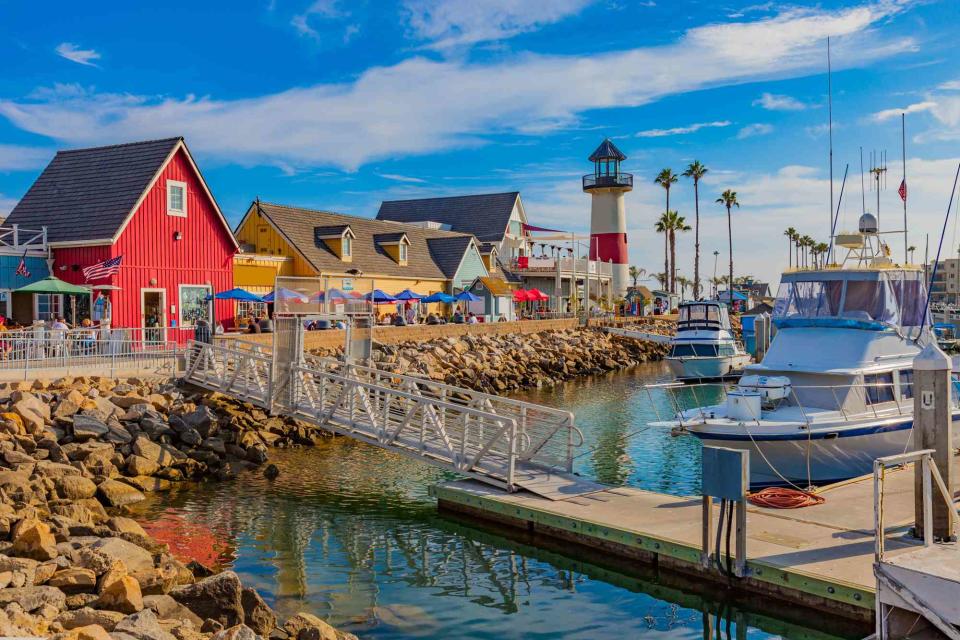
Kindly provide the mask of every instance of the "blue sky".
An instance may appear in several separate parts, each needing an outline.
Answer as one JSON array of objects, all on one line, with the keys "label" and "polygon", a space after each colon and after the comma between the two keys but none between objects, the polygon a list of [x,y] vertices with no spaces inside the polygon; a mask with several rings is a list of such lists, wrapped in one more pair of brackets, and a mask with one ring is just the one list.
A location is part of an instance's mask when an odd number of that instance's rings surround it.
[{"label": "blue sky", "polygon": [[[0,6],[0,54],[5,74],[0,90],[0,212],[11,208],[57,149],[183,134],[227,216],[235,223],[252,198],[373,216],[382,199],[520,190],[532,222],[579,231],[589,226],[589,198],[580,191],[580,175],[591,170],[585,159],[605,135],[612,137],[629,158],[623,168],[636,174],[638,187],[627,198],[631,261],[651,271],[662,270],[662,241],[651,228],[663,205],[663,192],[651,180],[663,166],[679,172],[695,157],[711,168],[702,188],[702,242],[708,277],[715,248],[726,261],[726,213],[712,202],[725,187],[738,191],[743,207],[734,213],[736,271],[774,280],[786,261],[786,226],[822,239],[828,232],[825,39],[832,35],[836,191],[847,162],[852,170],[839,225],[852,228],[860,211],[859,148],[887,150],[891,167],[887,190],[881,193],[881,225],[889,229],[903,217],[896,191],[901,169],[899,113],[906,109],[912,243],[921,255],[926,232],[935,246],[956,166],[960,136],[960,73],[955,66],[960,5],[952,0],[867,0],[790,4],[753,2],[584,0],[469,0],[194,2],[160,3],[95,3],[80,16],[72,3],[6,3]],[[681,179],[670,199],[675,209],[693,219],[693,187]],[[692,232],[679,240],[680,271],[692,276]],[[947,244],[960,242],[952,226]],[[902,239],[890,244],[902,255]]]}]

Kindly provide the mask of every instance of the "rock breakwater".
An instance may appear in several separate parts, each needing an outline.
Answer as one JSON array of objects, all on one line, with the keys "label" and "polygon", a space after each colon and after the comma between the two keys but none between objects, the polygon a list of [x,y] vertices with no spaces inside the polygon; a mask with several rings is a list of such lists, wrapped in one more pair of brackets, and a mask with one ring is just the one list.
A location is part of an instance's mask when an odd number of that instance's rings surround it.
[{"label": "rock breakwater", "polygon": [[318,433],[295,421],[271,418],[252,406],[237,404],[223,396],[191,394],[166,381],[128,380],[120,382],[95,377],[12,383],[0,389],[0,636],[50,636],[63,640],[252,640],[256,637],[303,640],[344,640],[354,637],[336,630],[311,614],[301,613],[282,623],[254,589],[244,587],[236,574],[227,570],[218,574],[197,563],[185,564],[125,514],[127,506],[143,500],[146,492],[163,491],[182,479],[225,478],[267,462],[267,447],[311,443]]},{"label": "rock breakwater", "polygon": [[[669,346],[610,335],[600,328],[587,327],[564,330],[550,330],[532,334],[474,335],[441,338],[422,342],[409,341],[396,345],[376,345],[374,359],[378,366],[391,372],[418,375],[453,385],[489,393],[500,394],[524,388],[548,386],[581,376],[613,371],[665,357]],[[650,317],[637,327],[645,331],[667,335],[674,331],[674,323]],[[317,355],[334,355],[319,351]]]}]

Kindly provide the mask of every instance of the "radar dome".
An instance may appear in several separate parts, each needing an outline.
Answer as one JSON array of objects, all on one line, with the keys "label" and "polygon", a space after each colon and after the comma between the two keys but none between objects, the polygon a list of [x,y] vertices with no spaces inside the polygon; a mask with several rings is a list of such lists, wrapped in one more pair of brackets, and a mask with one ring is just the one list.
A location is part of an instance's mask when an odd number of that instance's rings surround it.
[{"label": "radar dome", "polygon": [[878,233],[878,224],[875,216],[869,213],[864,213],[859,219],[859,229],[860,233]]}]

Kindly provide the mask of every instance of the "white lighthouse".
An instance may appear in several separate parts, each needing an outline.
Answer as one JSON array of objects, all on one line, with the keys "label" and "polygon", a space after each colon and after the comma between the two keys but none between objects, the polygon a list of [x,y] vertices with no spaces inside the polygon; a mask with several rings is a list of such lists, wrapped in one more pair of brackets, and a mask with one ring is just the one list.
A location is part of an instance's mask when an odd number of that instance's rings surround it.
[{"label": "white lighthouse", "polygon": [[620,162],[627,158],[610,139],[605,139],[589,158],[594,164],[594,173],[583,176],[583,190],[591,195],[591,224],[590,259],[605,262],[612,262],[612,292],[614,297],[626,296],[628,283],[628,258],[624,195],[633,188],[633,175],[620,171]]}]

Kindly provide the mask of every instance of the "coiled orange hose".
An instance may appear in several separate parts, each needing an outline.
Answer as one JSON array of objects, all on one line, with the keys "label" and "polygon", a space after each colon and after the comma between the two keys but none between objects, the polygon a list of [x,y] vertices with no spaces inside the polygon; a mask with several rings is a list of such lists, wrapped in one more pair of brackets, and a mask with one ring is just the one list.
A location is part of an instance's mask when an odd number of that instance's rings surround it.
[{"label": "coiled orange hose", "polygon": [[821,504],[825,502],[825,498],[819,495],[791,488],[770,487],[763,489],[748,496],[747,501],[756,506],[777,509],[794,509]]}]

